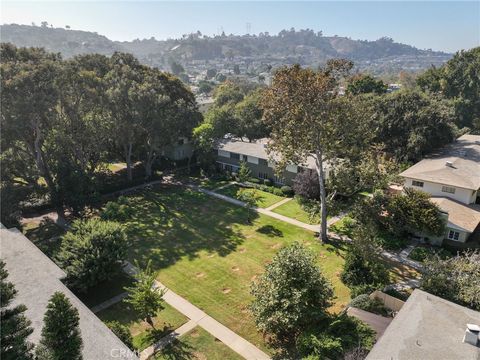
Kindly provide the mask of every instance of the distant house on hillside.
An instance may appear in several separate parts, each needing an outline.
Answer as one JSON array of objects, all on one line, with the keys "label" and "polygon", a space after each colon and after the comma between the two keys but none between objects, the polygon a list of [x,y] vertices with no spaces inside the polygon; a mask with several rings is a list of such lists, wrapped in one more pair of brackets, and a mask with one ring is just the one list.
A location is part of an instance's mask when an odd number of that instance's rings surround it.
[{"label": "distant house on hillside", "polygon": [[232,172],[238,172],[241,161],[245,161],[252,173],[252,176],[262,180],[267,179],[278,185],[291,185],[298,172],[307,171],[316,171],[315,159],[312,156],[308,157],[305,164],[291,164],[286,167],[281,176],[277,175],[275,168],[275,164],[267,153],[266,148],[269,139],[261,139],[254,142],[245,142],[238,139],[222,139],[216,145],[215,150],[217,155],[216,162],[219,168],[225,171]]},{"label": "distant house on hillside", "polygon": [[417,189],[428,193],[432,196],[431,200],[439,206],[448,216],[447,230],[443,238],[454,244],[459,242],[464,243],[480,235],[480,135],[463,135],[453,143],[445,147],[428,158],[422,160],[400,174],[405,179],[404,187]]}]

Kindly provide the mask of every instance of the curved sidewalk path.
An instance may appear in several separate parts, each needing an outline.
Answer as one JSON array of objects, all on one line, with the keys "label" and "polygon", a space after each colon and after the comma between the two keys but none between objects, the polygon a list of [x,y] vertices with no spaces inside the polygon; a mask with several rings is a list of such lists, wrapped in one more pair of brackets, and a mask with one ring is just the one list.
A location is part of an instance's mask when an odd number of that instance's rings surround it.
[{"label": "curved sidewalk path", "polygon": [[[164,301],[194,322],[188,322],[190,326],[197,325],[203,328],[212,335],[221,341],[230,348],[248,360],[265,360],[271,358],[258,348],[228,328],[217,321],[200,309],[182,297],[166,287],[156,280],[155,287],[159,289],[165,289],[167,290],[163,297]],[[137,272],[137,268],[127,261],[123,271],[132,276]]]}]

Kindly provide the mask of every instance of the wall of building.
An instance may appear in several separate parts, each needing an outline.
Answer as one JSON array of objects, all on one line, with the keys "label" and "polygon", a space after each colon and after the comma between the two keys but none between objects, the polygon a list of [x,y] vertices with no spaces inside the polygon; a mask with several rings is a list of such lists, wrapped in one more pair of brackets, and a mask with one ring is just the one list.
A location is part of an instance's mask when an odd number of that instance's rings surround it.
[{"label": "wall of building", "polygon": [[[276,177],[275,170],[267,164],[266,164],[260,159],[248,156],[245,160],[240,154],[240,159],[231,158],[229,153],[219,150],[217,157],[217,164],[221,165],[223,170],[226,164],[227,165],[233,166],[238,168],[240,166],[240,162],[244,160],[251,171],[251,176],[256,178],[263,179],[265,178],[265,176],[273,182],[279,185],[285,184],[285,185],[293,186],[293,181],[296,176],[295,172],[288,171],[284,171],[283,176],[283,182],[275,181],[279,179]],[[289,170],[293,170],[292,166]]]},{"label": "wall of building", "polygon": [[[465,189],[460,187],[448,186],[455,188],[455,193],[442,192],[442,184],[407,178],[406,177],[404,186],[407,188],[411,188],[423,191],[428,193],[434,196],[438,196],[450,198],[456,200],[465,204],[470,204],[476,202],[477,192],[469,189]],[[411,183],[414,181],[419,181],[423,182],[423,187],[415,186]]]}]

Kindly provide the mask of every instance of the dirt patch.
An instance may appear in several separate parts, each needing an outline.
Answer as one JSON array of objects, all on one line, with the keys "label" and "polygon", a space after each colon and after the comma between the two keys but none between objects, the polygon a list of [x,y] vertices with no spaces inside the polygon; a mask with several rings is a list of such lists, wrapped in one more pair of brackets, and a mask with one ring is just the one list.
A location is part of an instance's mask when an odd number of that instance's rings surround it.
[{"label": "dirt patch", "polygon": [[207,358],[205,354],[198,352],[194,352],[193,355],[193,359],[198,360],[207,360]]},{"label": "dirt patch", "polygon": [[231,289],[229,288],[223,288],[222,291],[222,293],[227,294],[231,292]]},{"label": "dirt patch", "polygon": [[258,275],[253,275],[255,276],[252,276],[250,280],[253,281],[255,281],[257,279]]},{"label": "dirt patch", "polygon": [[336,273],[335,271],[335,276],[338,277],[340,277],[341,273],[342,272],[338,271]]},{"label": "dirt patch", "polygon": [[216,255],[213,253],[206,256],[209,258],[212,258]]},{"label": "dirt patch", "polygon": [[241,253],[245,253],[247,251],[246,248],[240,248],[239,251]]},{"label": "dirt patch", "polygon": [[271,249],[277,249],[282,245],[280,243],[276,243],[276,244],[270,246]]},{"label": "dirt patch", "polygon": [[319,256],[321,259],[327,258],[328,257],[324,254],[326,253],[321,252]]},{"label": "dirt patch", "polygon": [[194,338],[196,338],[200,336],[199,331],[197,329],[193,329],[190,333],[190,336]]},{"label": "dirt patch", "polygon": [[231,269],[232,271],[237,272],[241,269],[240,268],[236,266],[233,266]]},{"label": "dirt patch", "polygon": [[198,272],[194,275],[198,278],[201,278],[205,276],[206,275],[202,272]]}]

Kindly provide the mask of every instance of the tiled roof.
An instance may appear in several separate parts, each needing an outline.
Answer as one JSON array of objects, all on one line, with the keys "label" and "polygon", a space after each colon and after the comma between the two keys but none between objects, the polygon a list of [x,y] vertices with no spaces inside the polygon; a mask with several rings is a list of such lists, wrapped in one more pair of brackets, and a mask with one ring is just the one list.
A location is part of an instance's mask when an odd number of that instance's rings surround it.
[{"label": "tiled roof", "polygon": [[32,321],[33,332],[28,339],[34,343],[38,343],[43,325],[43,319],[47,304],[54,292],[58,291],[64,293],[79,312],[81,336],[83,341],[83,348],[82,352],[84,360],[109,359],[138,359],[107,327],[100,319],[77,298],[60,280],[66,275],[59,267],[44,254],[28,239],[16,229],[10,229],[0,228],[1,259],[5,261],[9,274],[8,281],[12,282],[18,292],[13,304],[23,304],[27,306],[26,317]]},{"label": "tiled roof", "polygon": [[430,200],[439,206],[442,211],[448,213],[448,219],[449,225],[453,225],[455,227],[471,233],[473,232],[480,223],[480,205],[473,204],[467,205],[457,201],[448,198],[442,197],[431,197]]},{"label": "tiled roof", "polygon": [[480,359],[480,348],[476,346],[463,342],[466,327],[467,323],[474,324],[480,324],[480,313],[430,294],[421,290],[416,289],[390,324],[383,335],[377,342],[365,360],[383,360],[387,359],[402,360],[420,359],[425,360],[435,360]]},{"label": "tiled roof", "polygon": [[403,177],[416,179],[460,187],[477,191],[480,187],[480,135],[469,135],[467,134],[460,137],[453,143],[446,146],[431,156],[420,161],[400,174]]}]

